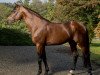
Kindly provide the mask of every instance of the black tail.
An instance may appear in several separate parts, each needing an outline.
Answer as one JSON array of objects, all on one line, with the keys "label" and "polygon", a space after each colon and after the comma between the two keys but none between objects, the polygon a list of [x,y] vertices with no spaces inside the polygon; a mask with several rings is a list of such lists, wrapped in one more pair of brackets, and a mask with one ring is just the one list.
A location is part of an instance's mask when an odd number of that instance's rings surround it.
[{"label": "black tail", "polygon": [[86,46],[90,54],[90,48],[89,37],[88,30],[86,28]]},{"label": "black tail", "polygon": [[84,66],[90,68],[91,68],[90,55],[90,48],[89,39],[88,30],[86,30],[86,36],[84,38],[84,47],[85,45],[83,53]]}]

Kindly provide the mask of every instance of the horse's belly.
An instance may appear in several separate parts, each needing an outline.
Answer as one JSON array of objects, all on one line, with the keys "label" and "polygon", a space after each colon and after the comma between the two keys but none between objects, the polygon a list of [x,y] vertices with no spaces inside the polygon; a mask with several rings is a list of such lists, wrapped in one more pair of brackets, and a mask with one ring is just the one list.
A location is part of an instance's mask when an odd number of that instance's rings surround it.
[{"label": "horse's belly", "polygon": [[57,36],[58,35],[54,36],[53,36],[47,40],[46,44],[49,45],[57,45],[61,44],[66,43],[69,37],[67,35],[63,35]]},{"label": "horse's belly", "polygon": [[63,26],[65,25],[52,25],[52,27],[48,27],[48,31],[46,39],[46,42],[49,46],[49,44],[52,45],[53,44],[54,45],[55,44],[56,45],[65,43],[69,38],[70,36],[69,31]]}]

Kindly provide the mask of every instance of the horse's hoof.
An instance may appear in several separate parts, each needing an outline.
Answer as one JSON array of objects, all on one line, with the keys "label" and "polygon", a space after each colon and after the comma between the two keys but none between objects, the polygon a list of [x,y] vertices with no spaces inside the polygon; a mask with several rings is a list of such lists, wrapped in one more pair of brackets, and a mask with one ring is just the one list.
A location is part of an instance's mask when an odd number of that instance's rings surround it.
[{"label": "horse's hoof", "polygon": [[39,75],[43,72],[41,71],[40,71],[36,74]]},{"label": "horse's hoof", "polygon": [[41,73],[36,74],[39,75],[41,75]]},{"label": "horse's hoof", "polygon": [[37,73],[37,75],[40,75],[42,73]]},{"label": "horse's hoof", "polygon": [[75,75],[70,73],[69,73],[66,75]]},{"label": "horse's hoof", "polygon": [[42,74],[40,73],[36,74],[38,75]]},{"label": "horse's hoof", "polygon": [[69,75],[74,75],[74,70],[70,70],[68,74]]},{"label": "horse's hoof", "polygon": [[46,71],[44,75],[48,75],[48,71],[47,73]]},{"label": "horse's hoof", "polygon": [[92,73],[87,74],[90,75],[92,75]]},{"label": "horse's hoof", "polygon": [[70,70],[70,73],[73,75],[74,74],[74,70]]},{"label": "horse's hoof", "polygon": [[92,74],[91,70],[88,70],[88,75],[92,75]]}]

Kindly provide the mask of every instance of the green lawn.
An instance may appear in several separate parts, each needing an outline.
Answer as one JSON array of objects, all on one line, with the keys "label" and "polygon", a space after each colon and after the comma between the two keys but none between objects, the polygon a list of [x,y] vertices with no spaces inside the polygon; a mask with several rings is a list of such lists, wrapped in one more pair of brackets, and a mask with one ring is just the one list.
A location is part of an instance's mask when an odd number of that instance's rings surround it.
[{"label": "green lawn", "polygon": [[95,60],[96,62],[100,63],[100,40],[93,39],[90,49],[91,49],[91,60]]}]

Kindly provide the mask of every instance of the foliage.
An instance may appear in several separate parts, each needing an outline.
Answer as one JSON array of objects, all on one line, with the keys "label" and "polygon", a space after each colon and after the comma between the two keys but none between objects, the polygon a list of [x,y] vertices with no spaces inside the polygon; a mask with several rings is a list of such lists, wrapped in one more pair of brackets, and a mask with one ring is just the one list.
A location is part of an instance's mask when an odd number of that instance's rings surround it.
[{"label": "foliage", "polygon": [[0,45],[7,45],[5,46],[12,45],[18,45],[16,46],[25,45],[32,45],[32,43],[31,39],[28,34],[22,32],[16,29],[10,29],[4,28],[0,28],[0,39],[1,37],[0,41]]},{"label": "foliage", "polygon": [[54,5],[54,1],[53,0],[49,0],[47,4],[47,10],[45,15],[43,16],[46,18],[51,21],[54,20],[54,8],[55,10]]},{"label": "foliage", "polygon": [[28,31],[23,22],[17,21],[19,22],[15,22],[15,23],[9,25],[4,22],[0,22],[0,45],[33,45],[31,40],[31,36],[30,38]]},{"label": "foliage", "polygon": [[3,14],[1,15],[0,16],[0,21],[6,17],[11,9],[8,7],[4,5],[6,4],[0,3],[0,14]]},{"label": "foliage", "polygon": [[31,0],[24,0],[24,2],[23,2],[25,6],[29,7],[27,6],[29,6],[29,1]]},{"label": "foliage", "polygon": [[41,14],[41,13],[43,10],[43,5],[41,1],[39,0],[32,0],[32,2],[30,4],[29,8],[30,8],[35,11]]}]

